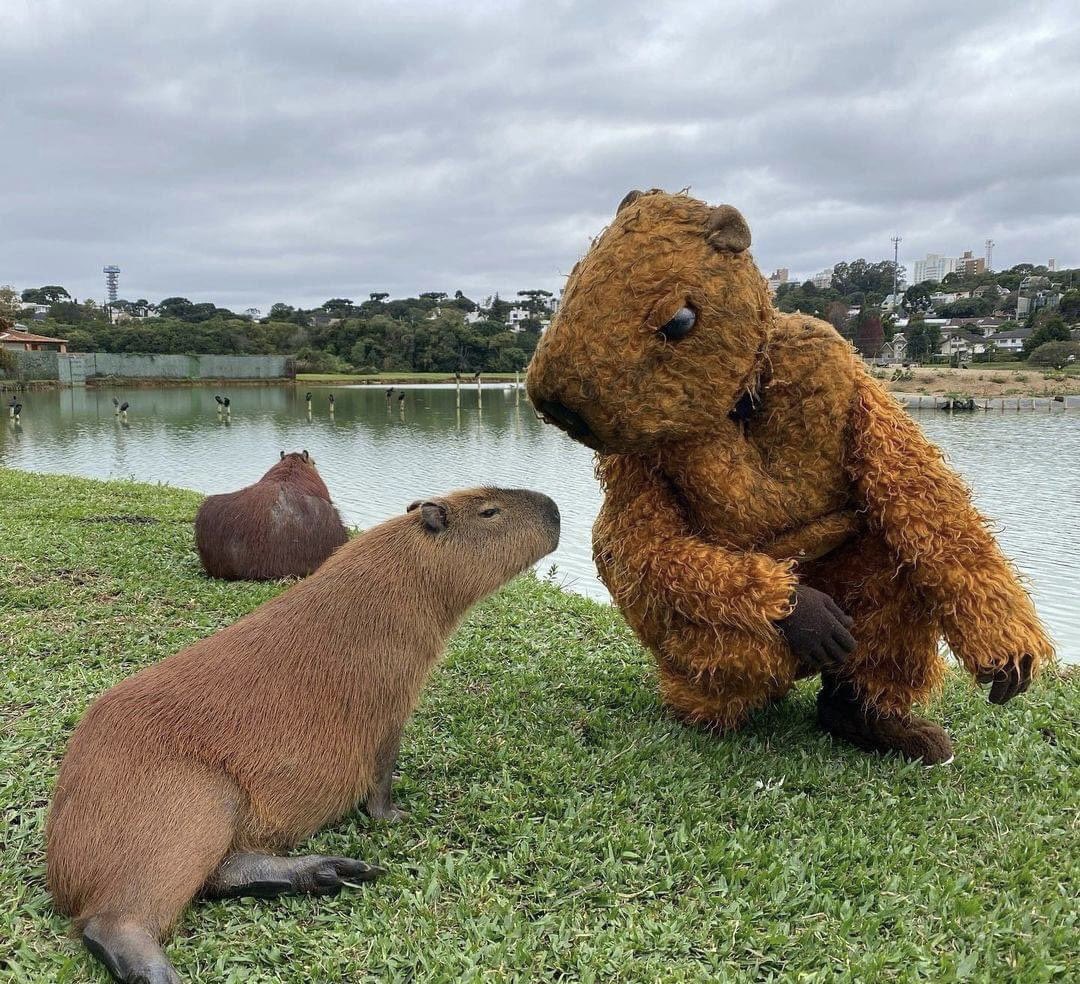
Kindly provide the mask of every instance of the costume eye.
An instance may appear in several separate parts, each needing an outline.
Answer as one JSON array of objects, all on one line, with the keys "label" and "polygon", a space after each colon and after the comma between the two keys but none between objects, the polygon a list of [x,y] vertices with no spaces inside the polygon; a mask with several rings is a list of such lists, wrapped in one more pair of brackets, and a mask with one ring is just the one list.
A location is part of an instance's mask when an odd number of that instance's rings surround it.
[{"label": "costume eye", "polygon": [[670,341],[676,341],[686,337],[694,326],[696,321],[696,313],[691,307],[683,307],[665,324],[659,330],[661,334]]},{"label": "costume eye", "polygon": [[480,515],[485,518],[491,518],[501,513],[501,509],[496,507],[492,507],[481,511]]}]

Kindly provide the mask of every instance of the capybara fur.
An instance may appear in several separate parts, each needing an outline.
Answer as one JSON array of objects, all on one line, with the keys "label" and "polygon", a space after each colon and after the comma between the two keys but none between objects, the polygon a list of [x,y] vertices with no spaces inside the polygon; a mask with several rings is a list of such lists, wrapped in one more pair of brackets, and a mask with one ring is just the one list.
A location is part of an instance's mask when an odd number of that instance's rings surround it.
[{"label": "capybara fur", "polygon": [[782,696],[800,675],[826,670],[819,721],[834,736],[932,763],[950,757],[949,739],[939,727],[910,717],[911,705],[930,696],[943,679],[942,637],[975,678],[992,684],[989,699],[1000,704],[1020,691],[1054,652],[1030,600],[971,500],[969,490],[909,416],[870,375],[844,339],[825,321],[775,310],[750,252],[750,229],[736,208],[657,191],[627,194],[613,221],[572,270],[558,314],[538,346],[527,374],[528,395],[541,414],[598,453],[598,475],[606,497],[593,531],[594,556],[601,576],[632,627],[657,658],[662,696],[678,716],[722,730],[738,727],[750,711]]},{"label": "capybara fur", "polygon": [[449,635],[466,610],[557,547],[560,522],[555,502],[537,492],[480,487],[421,503],[352,540],[310,577],[297,583],[241,620],[121,682],[95,700],[75,730],[60,770],[46,832],[48,886],[59,910],[73,918],[87,945],[120,980],[178,981],[157,943],[192,898],[336,891],[344,881],[373,878],[379,869],[360,861],[316,856],[293,858],[278,855],[363,803],[372,816],[393,820],[400,815],[390,796],[400,734]]},{"label": "capybara fur", "polygon": [[206,497],[195,518],[195,542],[204,568],[210,576],[230,580],[268,580],[309,575],[349,538],[346,530],[308,451],[287,454],[282,450],[280,459],[259,481],[238,491]]}]

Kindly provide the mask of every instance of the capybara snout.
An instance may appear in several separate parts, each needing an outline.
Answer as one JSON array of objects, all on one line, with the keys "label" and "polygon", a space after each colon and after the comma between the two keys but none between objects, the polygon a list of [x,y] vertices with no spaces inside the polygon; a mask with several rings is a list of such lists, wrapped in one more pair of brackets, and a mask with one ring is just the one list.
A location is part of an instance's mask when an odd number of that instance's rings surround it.
[{"label": "capybara snout", "polygon": [[414,502],[408,508],[422,533],[432,540],[437,553],[462,568],[463,576],[476,575],[492,579],[496,587],[527,569],[558,547],[561,519],[557,504],[550,497],[532,490],[482,487],[457,491],[438,498]]}]

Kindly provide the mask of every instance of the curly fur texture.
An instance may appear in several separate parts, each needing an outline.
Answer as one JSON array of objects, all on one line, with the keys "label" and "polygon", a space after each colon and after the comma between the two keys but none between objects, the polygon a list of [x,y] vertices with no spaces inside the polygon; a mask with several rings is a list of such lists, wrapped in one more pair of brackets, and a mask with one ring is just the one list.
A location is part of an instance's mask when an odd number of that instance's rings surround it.
[{"label": "curly fur texture", "polygon": [[[571,273],[557,319],[541,341],[528,372],[528,394],[542,413],[598,452],[597,474],[606,497],[592,534],[598,571],[625,617],[658,661],[663,699],[682,717],[723,730],[739,726],[750,711],[782,696],[806,670],[774,626],[788,612],[798,582],[829,592],[853,618],[857,649],[845,663],[844,678],[872,710],[898,715],[932,694],[945,673],[939,645],[943,635],[968,670],[979,677],[1030,658],[1036,670],[1054,655],[1029,599],[971,502],[969,491],[903,409],[870,377],[846,343],[827,322],[775,311],[747,247],[750,233],[735,209],[655,191],[628,195],[614,220]],[[684,306],[696,312],[695,327],[680,341],[669,341],[660,330]],[[752,407],[748,415],[732,413],[737,404]]]}]

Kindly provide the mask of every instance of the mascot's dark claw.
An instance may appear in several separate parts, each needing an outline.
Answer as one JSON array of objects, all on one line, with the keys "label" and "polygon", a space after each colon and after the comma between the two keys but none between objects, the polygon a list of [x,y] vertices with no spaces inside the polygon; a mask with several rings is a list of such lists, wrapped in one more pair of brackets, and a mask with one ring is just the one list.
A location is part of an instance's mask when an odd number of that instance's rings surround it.
[{"label": "mascot's dark claw", "polygon": [[1031,655],[1025,654],[1019,660],[993,673],[981,674],[976,678],[980,684],[990,683],[991,687],[988,699],[993,704],[1004,705],[1017,695],[1026,691],[1031,684],[1033,661]]}]

